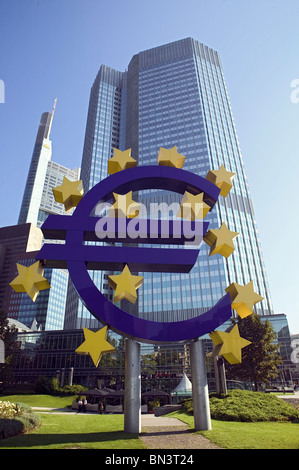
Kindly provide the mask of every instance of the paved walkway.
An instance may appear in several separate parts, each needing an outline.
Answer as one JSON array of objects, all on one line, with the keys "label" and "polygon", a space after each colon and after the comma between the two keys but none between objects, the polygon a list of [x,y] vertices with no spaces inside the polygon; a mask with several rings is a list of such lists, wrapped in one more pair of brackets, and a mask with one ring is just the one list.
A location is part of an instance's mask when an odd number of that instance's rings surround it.
[{"label": "paved walkway", "polygon": [[292,399],[299,400],[299,391],[295,391],[297,392],[294,392],[294,394],[286,394],[278,395],[278,398],[288,399]]},{"label": "paved walkway", "polygon": [[159,416],[159,417],[149,414],[141,416],[141,422],[142,432],[140,437],[147,447],[149,449],[219,449],[219,447],[209,441],[208,439],[201,435],[190,431],[187,425],[178,419],[174,418]]},{"label": "paved walkway", "polygon": [[174,427],[178,427],[187,426],[182,421],[176,418],[161,416],[158,417],[153,414],[142,414],[141,417],[141,426],[144,427],[165,427],[169,426]]}]

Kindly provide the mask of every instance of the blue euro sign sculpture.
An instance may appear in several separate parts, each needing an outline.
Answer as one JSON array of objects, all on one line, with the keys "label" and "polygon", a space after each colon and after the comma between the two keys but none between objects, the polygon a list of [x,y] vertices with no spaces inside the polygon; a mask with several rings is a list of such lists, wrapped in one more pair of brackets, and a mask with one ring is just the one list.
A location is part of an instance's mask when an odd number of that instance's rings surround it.
[{"label": "blue euro sign sculpture", "polygon": [[[143,225],[143,236],[140,240],[131,238],[127,232],[120,237],[120,226],[128,228],[130,220],[116,220],[116,231],[112,238],[101,237],[101,241],[125,243],[126,246],[100,245],[85,245],[86,241],[100,241],[95,232],[101,217],[91,216],[98,203],[112,201],[113,193],[124,194],[133,191],[152,189],[160,189],[182,194],[187,191],[192,194],[204,193],[204,201],[212,209],[218,199],[220,189],[208,180],[182,169],[165,166],[146,166],[132,168],[113,174],[100,182],[86,193],[71,216],[49,215],[42,227],[45,238],[65,240],[65,244],[44,244],[37,257],[47,267],[68,269],[72,281],[83,303],[93,316],[119,334],[143,342],[152,343],[185,342],[202,336],[214,330],[231,317],[231,303],[229,293],[220,299],[214,307],[199,316],[184,321],[172,322],[163,322],[149,321],[127,313],[107,299],[94,284],[87,270],[100,270],[121,271],[127,264],[133,272],[176,272],[185,273],[190,271],[198,258],[199,248],[165,248],[139,247],[135,244],[184,245],[190,239],[190,233],[185,234],[180,230],[182,221],[170,221],[167,236],[165,237],[163,221],[158,219],[154,224],[149,220],[136,222]],[[207,231],[209,222],[191,221],[190,232],[200,234],[200,242]],[[155,237],[151,236],[151,229],[154,225],[156,229]],[[127,246],[130,242],[133,246]],[[176,236],[180,232],[180,237]]]}]

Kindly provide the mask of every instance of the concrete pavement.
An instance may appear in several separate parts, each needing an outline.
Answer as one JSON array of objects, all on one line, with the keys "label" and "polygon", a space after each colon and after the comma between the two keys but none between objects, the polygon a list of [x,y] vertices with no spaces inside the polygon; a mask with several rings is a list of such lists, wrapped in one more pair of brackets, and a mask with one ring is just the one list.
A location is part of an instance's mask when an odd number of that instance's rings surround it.
[{"label": "concrete pavement", "polygon": [[[183,422],[178,419],[169,417],[160,416],[158,417],[153,414],[141,414],[141,427],[155,427],[178,426],[187,426]],[[88,411],[84,413],[80,413],[76,410],[71,409],[67,408],[61,408],[39,407],[32,407],[33,410],[38,413],[45,413],[66,414],[64,413],[83,415],[81,416],[92,414],[98,414],[100,413],[92,412]]]}]

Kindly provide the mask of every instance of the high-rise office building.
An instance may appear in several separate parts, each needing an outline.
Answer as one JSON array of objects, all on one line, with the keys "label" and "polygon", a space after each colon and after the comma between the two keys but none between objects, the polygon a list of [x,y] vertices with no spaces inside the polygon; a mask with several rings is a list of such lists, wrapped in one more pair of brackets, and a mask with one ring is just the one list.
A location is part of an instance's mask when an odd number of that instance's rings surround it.
[{"label": "high-rise office building", "polygon": [[[43,241],[42,233],[40,228],[49,214],[65,214],[64,206],[56,202],[53,194],[52,189],[62,184],[64,176],[73,181],[80,179],[80,168],[70,169],[52,161],[52,144],[50,136],[56,104],[56,98],[51,113],[47,112],[42,114],[32,156],[20,211],[18,223],[21,226],[33,226],[41,233],[41,243],[39,249]],[[51,290],[41,291],[35,303],[25,294],[12,292],[10,287],[10,293],[7,309],[7,314],[29,326],[35,320],[42,330],[62,329],[64,324],[65,305],[68,281],[68,270],[45,268],[45,275],[51,285]],[[15,262],[28,266],[33,263],[34,257],[30,255],[19,253],[11,268],[15,274]],[[14,233],[18,230],[13,227]],[[71,215],[72,211],[67,214]]]},{"label": "high-rise office building", "polygon": [[[41,200],[38,213],[37,224],[38,227],[41,227],[43,223],[49,214],[56,214],[65,215],[65,209],[63,205],[56,202],[53,193],[53,188],[60,186],[63,182],[63,178],[65,177],[72,181],[80,180],[80,168],[70,169],[55,162],[49,161],[47,165],[47,170],[45,176]],[[72,208],[68,213],[70,216],[73,212]]]},{"label": "high-rise office building", "polygon": [[[236,173],[233,188],[225,199],[221,197],[211,213],[204,219],[210,222],[209,228],[220,228],[222,221],[226,222],[229,229],[240,234],[235,240],[235,252],[227,259],[218,254],[209,257],[209,247],[203,242],[196,265],[189,274],[143,273],[144,281],[138,292],[138,316],[153,320],[173,321],[192,317],[204,312],[215,304],[225,293],[225,288],[233,282],[244,285],[253,279],[255,291],[264,297],[263,301],[257,304],[255,310],[262,315],[269,315],[273,312],[253,207],[223,73],[219,53],[193,39],[187,38],[182,40],[141,52],[133,57],[126,72],[120,72],[102,65],[91,90],[81,171],[85,192],[107,176],[107,162],[113,155],[113,147],[123,150],[131,148],[131,156],[138,161],[138,165],[156,165],[159,147],[171,148],[176,145],[179,153],[186,156],[184,168],[205,178],[210,169],[217,169],[223,164],[228,171]],[[146,205],[150,202],[173,201],[166,192],[156,191],[139,192],[139,201]],[[105,284],[105,278],[98,276],[98,285]]]},{"label": "high-rise office building", "polygon": [[[32,328],[33,323],[36,329],[43,331],[54,330],[62,330],[64,326],[64,319],[67,288],[69,277],[68,272],[63,269],[57,269],[45,268],[43,274],[50,284],[51,288],[40,291],[35,302],[25,293],[19,293],[10,288],[10,293],[8,300],[7,316],[12,319],[16,319],[28,327]],[[15,260],[14,267],[18,263],[24,266],[29,266],[36,262],[35,258],[39,251],[30,253],[19,253]],[[15,268],[13,279],[17,276],[18,272]]]},{"label": "high-rise office building", "polygon": [[56,98],[51,112],[46,112],[42,114],[36,138],[26,183],[18,221],[19,224],[28,223],[32,223],[39,227],[42,225],[49,213],[61,214],[65,213],[63,205],[56,203],[52,191],[53,188],[62,184],[63,178],[65,176],[72,181],[80,179],[80,168],[69,169],[57,163],[51,161],[52,153],[52,143],[50,139],[50,135],[56,104]]},{"label": "high-rise office building", "polygon": [[[110,157],[114,147],[118,148],[121,144],[121,139],[124,146],[124,132],[125,128],[121,125],[121,113],[122,115],[122,123],[125,123],[125,112],[121,105],[123,74],[106,66],[102,66],[98,74],[91,90],[81,168],[81,177],[85,194],[89,190],[96,184],[107,176],[107,162]],[[97,328],[99,323],[89,312],[80,300],[70,280],[69,282],[65,315],[65,329],[74,329],[86,327],[91,328]],[[90,273],[95,283],[108,298],[112,299],[112,291],[108,284],[108,273],[101,271],[94,271]]]},{"label": "high-rise office building", "polygon": [[[16,268],[16,260],[20,254],[36,252],[41,248],[43,236],[41,230],[32,224],[24,224],[20,225],[3,227],[0,228],[0,309],[4,309],[7,313],[8,309],[11,289],[9,285],[15,274]],[[30,258],[34,259],[33,254]]]},{"label": "high-rise office building", "polygon": [[36,262],[35,258],[42,245],[43,235],[41,230],[33,224],[28,223],[0,228],[0,308],[5,310],[8,318],[15,319],[30,327],[35,323],[36,327],[41,330],[56,330],[63,329],[65,305],[68,280],[68,274],[65,270],[57,269],[45,268],[44,275],[49,281],[51,288],[40,292],[34,303],[26,293],[15,292],[9,284],[18,274],[16,264],[18,263],[24,266],[29,266]]},{"label": "high-rise office building", "polygon": [[37,225],[38,215],[46,172],[48,163],[51,159],[52,153],[52,143],[49,138],[54,114],[56,101],[55,100],[52,113],[46,112],[42,114],[36,138],[28,174],[22,202],[18,222],[19,224],[30,223]]}]

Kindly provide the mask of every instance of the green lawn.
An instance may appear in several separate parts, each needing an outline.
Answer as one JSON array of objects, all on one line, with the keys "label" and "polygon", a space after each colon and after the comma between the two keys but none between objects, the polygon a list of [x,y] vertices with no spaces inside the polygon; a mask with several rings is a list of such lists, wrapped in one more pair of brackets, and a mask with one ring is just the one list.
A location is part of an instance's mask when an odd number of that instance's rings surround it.
[{"label": "green lawn", "polygon": [[299,449],[299,424],[294,424],[290,422],[274,422],[244,423],[240,422],[216,421],[212,421],[212,430],[208,432],[203,432],[203,435],[219,445],[221,447],[225,447],[231,449]]},{"label": "green lawn", "polygon": [[[65,414],[42,414],[42,425],[32,433],[18,436],[0,441],[0,448],[6,449],[10,448],[45,449],[62,449],[73,448],[96,449],[141,449],[145,447],[138,435],[125,434],[123,430],[123,415],[102,415],[94,414],[87,415],[63,413]],[[206,437],[221,447],[231,449],[299,449],[299,423],[285,422],[255,422],[257,423],[212,420],[212,431],[200,432]],[[17,395],[13,396],[0,396],[0,400],[8,400],[12,402],[19,402],[27,404],[32,407],[39,406],[62,408],[71,404],[73,397],[56,397],[44,395]],[[191,430],[195,428],[192,416],[183,412],[175,412],[168,415],[179,419],[188,424]]]},{"label": "green lawn", "polygon": [[[41,427],[29,434],[21,435],[0,441],[0,449],[20,449],[24,448],[29,449],[65,449],[72,448],[95,449],[141,449],[146,447],[138,436],[124,433],[124,419],[123,415],[106,415],[92,414],[88,415],[76,414],[66,414],[41,414],[42,422]],[[74,397],[64,397],[44,395],[16,395],[0,396],[0,401],[6,401],[24,403],[31,407],[46,407],[63,408],[71,405]]]},{"label": "green lawn", "polygon": [[100,415],[66,414],[42,414],[42,425],[37,429],[31,433],[17,436],[0,441],[0,449],[70,449],[74,448],[91,449],[142,449],[146,447],[137,435],[123,433],[123,415]]},{"label": "green lawn", "polygon": [[[299,423],[285,422],[262,422],[252,423],[228,421],[212,420],[212,431],[201,431],[200,433],[221,447],[231,449],[299,449]],[[192,416],[182,412],[174,412],[168,415],[169,416],[178,418],[188,424],[191,430],[194,429],[194,421]]]},{"label": "green lawn", "polygon": [[0,394],[0,401],[9,401],[14,403],[19,402],[23,403],[31,407],[44,407],[63,408],[69,406],[71,406],[72,402],[76,397],[69,396],[65,397],[63,396],[59,396],[41,395],[43,394],[38,395],[32,394],[34,395],[9,395],[5,396]]}]

